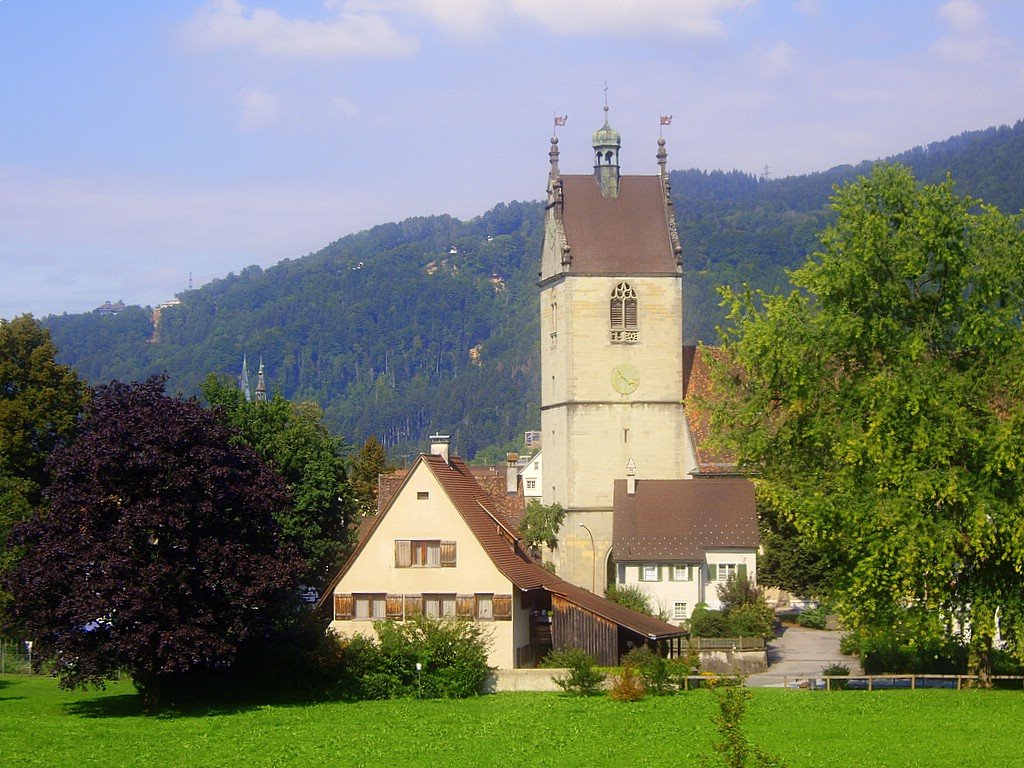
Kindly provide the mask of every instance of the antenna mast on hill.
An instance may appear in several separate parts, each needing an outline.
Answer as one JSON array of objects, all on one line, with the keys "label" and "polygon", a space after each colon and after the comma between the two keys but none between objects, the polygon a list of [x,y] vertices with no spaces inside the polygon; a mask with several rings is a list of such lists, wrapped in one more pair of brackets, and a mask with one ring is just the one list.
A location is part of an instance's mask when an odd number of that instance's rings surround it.
[{"label": "antenna mast on hill", "polygon": [[188,290],[193,290],[193,279],[191,270],[189,271],[188,282]]}]

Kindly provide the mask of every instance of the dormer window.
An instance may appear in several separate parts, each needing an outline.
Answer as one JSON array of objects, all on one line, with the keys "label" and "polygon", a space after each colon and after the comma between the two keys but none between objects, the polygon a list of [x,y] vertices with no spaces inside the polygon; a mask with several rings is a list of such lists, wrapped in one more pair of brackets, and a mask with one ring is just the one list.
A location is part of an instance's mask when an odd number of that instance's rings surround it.
[{"label": "dormer window", "polygon": [[628,283],[623,282],[618,284],[612,292],[610,303],[610,339],[612,343],[635,343],[639,341],[638,324],[638,305],[636,292]]}]

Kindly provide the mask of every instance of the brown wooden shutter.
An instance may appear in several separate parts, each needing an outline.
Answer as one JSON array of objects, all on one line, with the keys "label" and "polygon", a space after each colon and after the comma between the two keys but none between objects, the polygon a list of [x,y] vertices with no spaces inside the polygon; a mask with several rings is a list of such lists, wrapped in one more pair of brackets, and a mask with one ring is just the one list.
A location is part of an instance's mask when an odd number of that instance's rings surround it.
[{"label": "brown wooden shutter", "polygon": [[499,595],[495,594],[492,601],[494,618],[496,620],[511,620],[512,616],[512,595]]},{"label": "brown wooden shutter", "polygon": [[354,603],[352,594],[335,594],[334,599],[334,604],[335,620],[351,620],[353,617]]},{"label": "brown wooden shutter", "polygon": [[623,321],[623,304],[621,299],[617,298],[612,298],[610,306],[610,323],[613,328],[617,328],[622,327]]},{"label": "brown wooden shutter", "polygon": [[386,618],[389,620],[402,620],[403,616],[404,600],[402,595],[395,595],[389,594],[386,598]]},{"label": "brown wooden shutter", "polygon": [[627,298],[624,303],[624,327],[630,329],[636,329],[638,320],[637,303],[636,299]]},{"label": "brown wooden shutter", "polygon": [[443,567],[456,567],[456,541],[440,541],[440,565]]},{"label": "brown wooden shutter", "polygon": [[412,563],[411,552],[411,541],[407,540],[395,540],[395,567],[410,567]]},{"label": "brown wooden shutter", "polygon": [[459,594],[456,599],[456,616],[460,618],[473,618],[475,614],[475,595],[463,595]]},{"label": "brown wooden shutter", "polygon": [[405,604],[405,617],[408,619],[422,614],[422,595],[405,594],[404,598]]}]

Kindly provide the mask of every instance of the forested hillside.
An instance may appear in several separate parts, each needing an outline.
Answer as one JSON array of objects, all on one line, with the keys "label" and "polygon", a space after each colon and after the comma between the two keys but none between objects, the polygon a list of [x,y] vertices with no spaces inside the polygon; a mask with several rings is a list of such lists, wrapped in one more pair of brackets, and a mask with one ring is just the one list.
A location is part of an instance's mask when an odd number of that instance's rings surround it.
[{"label": "forested hillside", "polygon": [[[314,399],[324,407],[330,426],[354,444],[376,434],[396,457],[423,449],[425,436],[434,430],[452,432],[455,450],[466,456],[499,456],[506,447],[518,447],[524,429],[539,428],[539,339],[536,283],[542,223],[542,204],[511,202],[465,222],[446,216],[410,219],[344,237],[316,253],[263,269],[255,266],[180,295],[181,305],[165,309],[155,337],[149,308],[132,307],[113,317],[94,313],[45,317],[63,362],[72,365],[89,383],[135,379],[166,370],[170,389],[195,394],[208,372],[237,377],[245,353],[253,369],[262,355],[270,387],[290,398]],[[769,180],[737,172],[673,171],[671,181],[684,253],[685,337],[713,343],[720,318],[717,285],[745,283],[768,289],[787,286],[785,269],[796,266],[816,247],[816,234],[830,219],[829,197],[834,186],[869,171],[870,162],[803,176]],[[951,172],[959,190],[1011,212],[1024,208],[1024,121],[1013,126],[971,132],[890,158],[910,165],[921,181],[937,181]]]}]

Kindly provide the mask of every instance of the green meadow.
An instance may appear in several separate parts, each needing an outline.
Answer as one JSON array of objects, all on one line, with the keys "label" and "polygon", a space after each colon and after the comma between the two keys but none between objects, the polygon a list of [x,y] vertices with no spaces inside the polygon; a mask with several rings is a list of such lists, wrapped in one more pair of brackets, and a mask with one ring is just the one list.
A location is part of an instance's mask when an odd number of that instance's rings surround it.
[{"label": "green meadow", "polygon": [[[460,766],[699,766],[712,754],[714,697],[706,690],[621,704],[604,697],[581,699],[554,693],[500,694],[459,701],[400,701],[290,705],[240,705],[207,710],[176,711],[153,716],[143,714],[129,682],[113,683],[104,691],[62,692],[51,678],[0,677],[0,766],[17,766],[388,766],[425,765],[449,768]],[[1024,765],[1024,692],[923,690],[837,692],[755,689],[742,725],[753,742],[784,759],[790,767],[897,766],[999,768]]]}]

